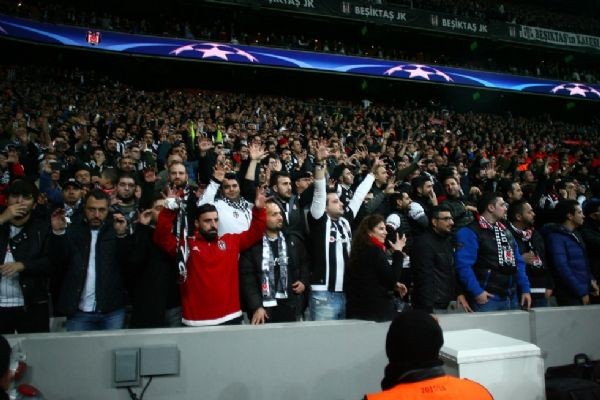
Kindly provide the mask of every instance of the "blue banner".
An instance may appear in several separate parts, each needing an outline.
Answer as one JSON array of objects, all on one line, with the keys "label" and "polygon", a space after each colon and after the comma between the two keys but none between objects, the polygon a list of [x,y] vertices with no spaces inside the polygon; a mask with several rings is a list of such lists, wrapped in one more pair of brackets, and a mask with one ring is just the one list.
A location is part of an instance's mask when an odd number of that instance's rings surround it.
[{"label": "blue banner", "polygon": [[78,27],[48,24],[0,15],[0,36],[32,42],[75,47],[81,49],[98,50],[126,54],[198,60],[204,62],[213,62],[261,66],[385,78],[492,89],[557,96],[562,96],[578,99],[600,100],[600,85],[591,85],[573,82],[548,80],[521,76],[405,62],[301,51],[223,43],[127,34],[109,31],[92,30]]}]

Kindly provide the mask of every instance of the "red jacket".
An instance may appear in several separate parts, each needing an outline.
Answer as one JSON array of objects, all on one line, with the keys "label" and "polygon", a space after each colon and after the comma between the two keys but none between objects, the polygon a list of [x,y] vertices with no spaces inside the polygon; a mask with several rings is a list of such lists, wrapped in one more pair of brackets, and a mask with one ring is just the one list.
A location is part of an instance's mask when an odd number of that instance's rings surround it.
[{"label": "red jacket", "polygon": [[[189,256],[187,262],[187,279],[181,286],[181,298],[184,324],[191,326],[217,325],[241,316],[239,285],[239,273],[238,260],[240,252],[247,250],[259,241],[263,236],[266,225],[266,214],[264,209],[258,209],[254,207],[253,212],[252,222],[248,230],[238,234],[226,234],[211,242],[206,241],[199,233],[194,237],[188,238],[189,250]],[[153,239],[156,244],[172,256],[176,256],[176,239],[172,232],[176,213],[165,208],[160,213]]]}]

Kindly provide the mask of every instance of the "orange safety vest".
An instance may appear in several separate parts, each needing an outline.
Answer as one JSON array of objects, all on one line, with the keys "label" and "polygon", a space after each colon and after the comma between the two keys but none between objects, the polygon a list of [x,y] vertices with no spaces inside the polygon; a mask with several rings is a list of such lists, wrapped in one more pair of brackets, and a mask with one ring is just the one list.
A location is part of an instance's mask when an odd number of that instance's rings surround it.
[{"label": "orange safety vest", "polygon": [[462,379],[447,375],[439,377],[411,383],[401,383],[390,389],[381,392],[366,395],[366,400],[493,400],[492,395],[480,384],[466,379]]}]

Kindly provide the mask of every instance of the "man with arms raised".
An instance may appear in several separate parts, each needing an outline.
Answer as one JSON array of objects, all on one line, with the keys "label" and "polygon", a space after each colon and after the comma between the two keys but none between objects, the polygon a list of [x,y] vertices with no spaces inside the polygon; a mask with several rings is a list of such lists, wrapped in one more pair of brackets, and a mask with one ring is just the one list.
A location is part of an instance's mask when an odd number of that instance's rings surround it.
[{"label": "man with arms raised", "polygon": [[[245,251],[259,241],[265,231],[265,199],[263,191],[258,189],[252,214],[252,222],[248,230],[238,234],[227,234],[220,236],[218,228],[220,215],[213,204],[202,204],[197,210],[194,225],[197,230],[194,236],[185,238],[190,253],[183,261],[186,267],[181,271],[183,282],[180,288],[183,318],[182,323],[188,326],[202,326],[241,323],[238,259],[240,252]],[[159,215],[157,226],[153,237],[156,244],[169,254],[175,255],[179,248],[177,238],[173,233],[173,225],[182,199],[171,193],[167,199],[165,207]]]}]

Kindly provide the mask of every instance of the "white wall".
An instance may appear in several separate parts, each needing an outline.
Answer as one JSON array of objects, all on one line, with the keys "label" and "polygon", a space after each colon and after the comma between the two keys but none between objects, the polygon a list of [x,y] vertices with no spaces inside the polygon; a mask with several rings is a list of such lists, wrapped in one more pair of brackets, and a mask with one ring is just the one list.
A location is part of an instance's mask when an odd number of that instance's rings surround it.
[{"label": "white wall", "polygon": [[[384,344],[388,325],[357,321],[333,321],[267,325],[259,327],[251,326],[142,330],[84,333],[61,333],[9,336],[11,343],[19,339],[31,366],[25,380],[40,388],[48,399],[129,399],[125,390],[112,388],[112,349],[167,344],[176,344],[180,350],[181,370],[179,377],[155,377],[144,397],[148,400],[165,399],[272,400],[314,400],[361,399],[364,393],[378,390],[386,362]],[[600,359],[600,306],[583,308],[555,309],[530,312],[515,312],[468,315],[445,315],[440,317],[443,330],[479,328],[537,344],[547,355],[546,366],[567,363],[575,352],[584,351]]]}]

